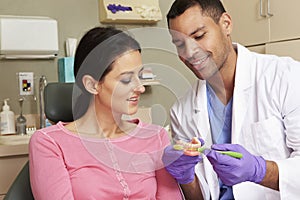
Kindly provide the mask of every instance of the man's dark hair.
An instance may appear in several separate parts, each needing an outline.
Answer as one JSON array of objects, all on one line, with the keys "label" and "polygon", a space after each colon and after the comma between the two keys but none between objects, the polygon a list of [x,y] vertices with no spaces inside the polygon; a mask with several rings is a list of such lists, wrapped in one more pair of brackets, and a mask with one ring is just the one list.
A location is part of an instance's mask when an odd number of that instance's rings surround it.
[{"label": "man's dark hair", "polygon": [[172,5],[167,15],[167,19],[168,25],[169,27],[169,19],[173,19],[182,14],[188,9],[194,6],[200,6],[203,15],[211,17],[215,22],[216,23],[218,23],[221,16],[225,11],[226,13],[225,9],[220,0],[175,0],[175,1]]}]

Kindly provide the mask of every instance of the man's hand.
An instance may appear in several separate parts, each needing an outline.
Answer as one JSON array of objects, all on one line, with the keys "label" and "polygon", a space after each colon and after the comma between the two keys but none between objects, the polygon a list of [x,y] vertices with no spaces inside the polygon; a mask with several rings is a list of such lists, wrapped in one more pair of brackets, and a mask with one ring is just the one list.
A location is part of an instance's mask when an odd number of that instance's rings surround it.
[{"label": "man's hand", "polygon": [[[198,162],[202,161],[202,156],[198,154],[193,156],[187,155],[184,154],[184,151],[179,150],[175,150],[172,145],[169,145],[169,146],[165,148],[162,160],[164,164],[167,171],[176,179],[178,183],[183,184],[187,184],[193,182],[195,177],[195,169],[194,171],[195,166]],[[201,139],[200,141],[202,146],[204,142],[204,141]]]},{"label": "man's hand", "polygon": [[[260,156],[255,156],[251,154],[244,148],[240,145],[236,144],[214,144],[211,148],[212,150],[208,153],[206,155],[208,159],[213,166],[214,170],[225,185],[230,186],[246,181],[249,181],[257,183],[261,182],[265,176],[266,172],[266,161]],[[243,157],[240,159],[235,158],[225,155],[223,155],[213,150],[230,151],[234,151],[242,153]]]}]

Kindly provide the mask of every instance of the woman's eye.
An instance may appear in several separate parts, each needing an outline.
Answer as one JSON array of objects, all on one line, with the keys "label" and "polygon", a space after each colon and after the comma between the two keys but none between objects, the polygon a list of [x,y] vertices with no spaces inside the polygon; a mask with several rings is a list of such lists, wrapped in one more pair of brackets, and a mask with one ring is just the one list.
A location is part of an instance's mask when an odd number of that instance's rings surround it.
[{"label": "woman's eye", "polygon": [[121,83],[125,84],[129,84],[131,81],[131,79],[129,78],[127,79],[123,79],[122,78]]}]

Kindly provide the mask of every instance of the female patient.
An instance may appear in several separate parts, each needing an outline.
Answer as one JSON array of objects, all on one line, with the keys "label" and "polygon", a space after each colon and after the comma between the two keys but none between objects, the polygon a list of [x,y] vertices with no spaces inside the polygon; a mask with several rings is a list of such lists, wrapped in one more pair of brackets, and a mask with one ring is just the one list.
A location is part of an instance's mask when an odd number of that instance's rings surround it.
[{"label": "female patient", "polygon": [[73,109],[74,121],[70,123],[59,122],[58,124],[36,131],[30,139],[30,178],[32,189],[35,199],[63,200],[82,199],[100,200],[107,199],[181,199],[181,193],[175,181],[164,169],[161,160],[163,150],[169,143],[168,135],[164,129],[155,125],[146,124],[138,120],[122,120],[122,114],[130,115],[136,113],[138,108],[139,97],[145,90],[139,78],[143,69],[141,57],[141,49],[137,41],[124,32],[111,27],[96,27],[87,32],[80,41],[75,55],[74,71],[76,79],[75,86],[73,90]]}]

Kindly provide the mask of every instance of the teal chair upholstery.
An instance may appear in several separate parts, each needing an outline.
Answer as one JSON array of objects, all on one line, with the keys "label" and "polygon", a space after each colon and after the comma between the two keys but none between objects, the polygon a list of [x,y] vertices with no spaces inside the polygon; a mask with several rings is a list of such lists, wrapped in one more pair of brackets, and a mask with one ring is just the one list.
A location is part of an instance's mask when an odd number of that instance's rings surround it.
[{"label": "teal chair upholstery", "polygon": [[34,198],[31,190],[29,172],[29,162],[27,162],[22,169],[12,184],[9,190],[4,198],[4,200],[34,200]]}]

